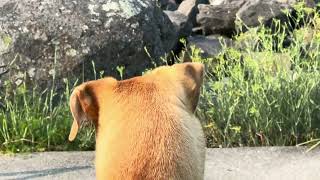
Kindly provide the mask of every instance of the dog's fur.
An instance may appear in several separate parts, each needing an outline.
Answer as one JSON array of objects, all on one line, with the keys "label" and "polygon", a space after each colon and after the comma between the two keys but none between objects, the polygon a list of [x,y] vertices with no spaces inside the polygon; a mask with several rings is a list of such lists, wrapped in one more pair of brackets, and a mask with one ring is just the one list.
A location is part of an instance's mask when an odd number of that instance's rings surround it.
[{"label": "dog's fur", "polygon": [[99,80],[86,82],[75,88],[71,96],[70,105],[74,120],[69,137],[71,141],[75,138],[80,124],[85,120],[90,120],[94,122],[97,131],[96,140],[96,175],[98,180],[115,179],[142,180],[198,180],[203,179],[204,173],[205,149],[205,141],[202,129],[199,121],[194,114],[198,101],[203,78],[204,66],[200,63],[184,63],[171,66],[163,66],[141,76],[122,81],[118,81],[110,77]]}]

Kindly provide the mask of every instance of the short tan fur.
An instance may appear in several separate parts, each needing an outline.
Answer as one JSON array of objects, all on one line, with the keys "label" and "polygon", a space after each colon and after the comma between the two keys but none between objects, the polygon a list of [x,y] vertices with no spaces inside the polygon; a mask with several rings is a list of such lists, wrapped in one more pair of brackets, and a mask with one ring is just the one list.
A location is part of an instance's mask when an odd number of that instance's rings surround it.
[{"label": "short tan fur", "polygon": [[98,180],[113,179],[144,180],[203,180],[204,172],[205,150],[205,141],[202,128],[199,121],[194,114],[198,101],[203,78],[204,66],[200,63],[184,63],[171,66],[163,66],[149,72],[144,75],[122,81],[118,81],[110,77],[85,83],[75,88],[70,99],[70,107],[74,119],[69,137],[70,141],[74,140],[82,122],[89,120],[95,124],[96,130],[96,176]]}]

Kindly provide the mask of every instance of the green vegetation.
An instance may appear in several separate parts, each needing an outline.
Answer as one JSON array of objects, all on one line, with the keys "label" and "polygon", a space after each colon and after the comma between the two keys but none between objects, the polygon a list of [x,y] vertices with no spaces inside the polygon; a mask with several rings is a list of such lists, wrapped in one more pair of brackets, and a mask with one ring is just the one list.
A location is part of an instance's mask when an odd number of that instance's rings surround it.
[{"label": "green vegetation", "polygon": [[[302,7],[300,3],[296,8],[297,16],[293,17],[288,14],[291,24],[274,20],[272,29],[262,25],[251,29],[238,21],[239,31],[233,38],[234,42],[231,47],[224,47],[222,52],[215,58],[201,58],[201,50],[193,47],[187,52],[196,61],[206,63],[206,76],[197,113],[203,123],[203,127],[207,137],[208,147],[218,147],[286,145],[295,145],[305,142],[317,145],[320,137],[320,29],[320,16],[315,10]],[[20,152],[54,150],[88,150],[94,148],[94,133],[92,128],[84,128],[79,134],[75,142],[69,143],[67,139],[72,119],[68,103],[71,90],[77,83],[71,84],[65,79],[65,91],[59,96],[54,85],[40,93],[37,87],[30,89],[25,83],[13,91],[10,83],[5,83],[4,91],[0,91],[0,101],[4,105],[0,106],[0,152]],[[125,69],[121,66],[117,68],[121,78]],[[288,45],[287,40],[292,41]],[[244,27],[248,31],[243,31]]]},{"label": "green vegetation", "polygon": [[[297,6],[297,16],[294,20],[296,24],[305,24],[305,26],[298,29],[287,23],[282,23],[278,20],[273,20],[273,29],[262,26],[251,28],[245,33],[241,31],[234,37],[235,41],[234,46],[229,48],[225,47],[222,53],[214,59],[203,59],[199,57],[200,51],[192,49],[192,56],[195,60],[207,63],[207,77],[198,110],[198,116],[203,120],[209,147],[262,146],[296,145],[306,141],[313,143],[317,142],[316,138],[320,136],[320,30],[320,16],[312,9],[304,8]],[[283,44],[289,38],[292,42],[286,48]],[[245,26],[239,22],[240,27]]]},{"label": "green vegetation", "polygon": [[[0,150],[6,152],[19,152],[34,151],[57,150],[83,150],[92,149],[94,146],[94,140],[92,140],[94,136],[93,131],[88,129],[83,131],[75,143],[69,143],[67,139],[72,120],[68,104],[68,99],[70,92],[68,84],[66,80],[66,91],[59,98],[53,90],[54,88],[39,93],[36,87],[32,90],[27,90],[26,85],[22,85],[12,93],[5,93],[4,99],[2,99],[6,107],[0,110]],[[57,104],[53,106],[53,99],[57,97]]]}]

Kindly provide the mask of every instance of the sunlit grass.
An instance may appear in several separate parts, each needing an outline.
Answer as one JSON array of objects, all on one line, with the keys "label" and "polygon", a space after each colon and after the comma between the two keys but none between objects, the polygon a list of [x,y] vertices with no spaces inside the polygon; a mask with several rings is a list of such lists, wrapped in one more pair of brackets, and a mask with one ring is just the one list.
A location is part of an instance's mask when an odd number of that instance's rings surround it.
[{"label": "sunlit grass", "polygon": [[[300,145],[311,144],[312,149],[319,144],[320,128],[320,45],[320,16],[315,10],[297,5],[297,17],[292,17],[288,13],[288,18],[294,19],[295,24],[305,24],[301,27],[274,20],[272,29],[263,25],[253,28],[246,27],[247,32],[240,28],[246,26],[241,21],[237,22],[239,29],[237,35],[233,37],[233,46],[223,48],[222,52],[215,58],[201,58],[201,50],[193,47],[185,53],[189,54],[194,61],[206,63],[206,76],[199,103],[197,113],[202,122],[207,139],[208,147],[262,146]],[[95,134],[92,128],[82,129],[75,141],[70,144],[67,140],[72,120],[68,102],[71,91],[79,82],[69,82],[72,80],[64,79],[64,93],[58,92],[55,86],[56,78],[53,74],[52,80],[53,84],[50,88],[40,91],[38,87],[28,87],[28,84],[23,84],[16,88],[11,88],[10,82],[5,82],[4,88],[0,92],[0,102],[4,105],[0,110],[0,152],[20,152],[58,150],[90,150],[94,149]],[[122,80],[125,69],[122,65],[116,68]],[[103,72],[95,72],[95,63],[92,63],[95,78],[103,77]],[[288,46],[283,46],[288,38],[291,42]]]},{"label": "sunlit grass", "polygon": [[[320,63],[320,32],[318,28],[320,24],[319,14],[312,10],[313,17],[305,23],[305,9],[301,8],[298,12],[299,16],[295,19],[297,24],[304,21],[306,27],[290,31],[287,24],[274,20],[273,25],[273,30],[262,25],[255,28],[248,28],[247,32],[240,31],[234,38],[235,42],[233,47],[225,47],[218,57],[211,59],[201,59],[199,51],[193,50],[193,58],[205,63],[207,67],[207,76],[198,109],[198,115],[203,121],[209,147],[260,146],[271,146],[296,145],[307,141],[312,144],[316,143],[320,135]],[[283,47],[284,38],[290,38],[292,42],[289,46]],[[310,9],[306,10],[310,13]]]}]

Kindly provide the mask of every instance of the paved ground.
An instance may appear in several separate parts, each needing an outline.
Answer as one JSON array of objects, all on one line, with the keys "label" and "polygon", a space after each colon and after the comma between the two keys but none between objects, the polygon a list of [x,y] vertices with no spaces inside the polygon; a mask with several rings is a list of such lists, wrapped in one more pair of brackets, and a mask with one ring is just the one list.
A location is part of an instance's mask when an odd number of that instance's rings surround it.
[{"label": "paved ground", "polygon": [[[208,149],[207,156],[205,178],[207,180],[320,180],[320,150],[316,150],[305,154],[305,149],[293,147],[268,147],[266,148],[239,148],[217,149]],[[89,180],[94,179],[94,167],[93,162],[94,156],[94,152],[46,152],[44,153],[36,153],[16,156],[0,155],[0,180],[6,180],[13,179],[17,180],[42,179],[70,180],[74,179],[78,180],[82,179]]]}]

